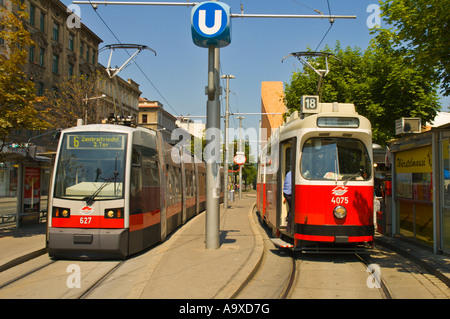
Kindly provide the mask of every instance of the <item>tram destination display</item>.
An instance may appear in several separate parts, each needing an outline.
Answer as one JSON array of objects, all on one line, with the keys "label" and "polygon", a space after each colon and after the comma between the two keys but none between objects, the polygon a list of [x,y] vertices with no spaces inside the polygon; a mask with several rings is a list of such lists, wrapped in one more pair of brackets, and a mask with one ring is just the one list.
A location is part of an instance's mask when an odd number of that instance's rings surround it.
[{"label": "tram destination display", "polygon": [[317,126],[320,127],[339,127],[358,128],[359,126],[359,120],[358,118],[348,117],[319,117],[317,120]]},{"label": "tram destination display", "polygon": [[70,149],[123,149],[124,147],[124,135],[109,135],[87,134],[72,134],[68,136],[67,143],[68,143],[67,148]]}]

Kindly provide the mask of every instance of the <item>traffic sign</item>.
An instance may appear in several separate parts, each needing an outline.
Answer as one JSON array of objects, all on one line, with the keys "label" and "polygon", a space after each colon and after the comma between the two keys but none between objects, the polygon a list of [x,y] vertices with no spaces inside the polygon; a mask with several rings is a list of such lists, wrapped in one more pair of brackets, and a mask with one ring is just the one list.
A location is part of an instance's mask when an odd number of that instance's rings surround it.
[{"label": "traffic sign", "polygon": [[194,44],[201,47],[205,47],[214,46],[218,48],[224,47],[230,44],[231,40],[231,31],[230,8],[227,4],[214,1],[198,3],[191,11],[191,31]]},{"label": "traffic sign", "polygon": [[243,165],[246,161],[246,158],[244,154],[236,154],[234,157],[234,162],[239,165]]}]

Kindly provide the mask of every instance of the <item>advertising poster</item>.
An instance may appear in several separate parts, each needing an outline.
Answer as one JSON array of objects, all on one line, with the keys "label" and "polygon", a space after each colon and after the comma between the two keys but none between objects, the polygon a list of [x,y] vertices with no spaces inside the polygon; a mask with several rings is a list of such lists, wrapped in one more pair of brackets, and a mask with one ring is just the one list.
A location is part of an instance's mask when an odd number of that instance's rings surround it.
[{"label": "advertising poster", "polygon": [[24,212],[31,211],[39,211],[40,193],[40,167],[25,167],[24,176]]}]

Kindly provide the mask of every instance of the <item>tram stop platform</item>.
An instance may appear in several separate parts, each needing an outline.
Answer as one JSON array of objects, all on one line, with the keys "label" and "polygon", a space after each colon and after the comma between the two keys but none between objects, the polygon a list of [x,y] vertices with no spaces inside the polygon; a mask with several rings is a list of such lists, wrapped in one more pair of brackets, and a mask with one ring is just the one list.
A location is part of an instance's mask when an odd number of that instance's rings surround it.
[{"label": "tram stop platform", "polygon": [[[253,208],[256,201],[256,191],[242,193],[242,198],[229,203],[229,207],[226,211],[221,204],[220,211],[220,247],[216,249],[205,249],[205,213],[199,214],[174,232],[164,242],[130,258],[113,275],[112,282],[116,282],[117,289],[110,285],[105,285],[105,288],[98,287],[98,293],[91,296],[93,298],[136,299],[231,299],[236,297],[243,286],[255,273],[262,260],[264,252],[264,245],[272,245],[270,241],[266,241],[259,231]],[[0,230],[0,272],[14,265],[46,253],[45,244],[46,223],[25,226],[17,230]],[[437,276],[450,286],[450,257],[435,254],[431,251],[402,240],[377,234],[376,242],[421,260]]]}]

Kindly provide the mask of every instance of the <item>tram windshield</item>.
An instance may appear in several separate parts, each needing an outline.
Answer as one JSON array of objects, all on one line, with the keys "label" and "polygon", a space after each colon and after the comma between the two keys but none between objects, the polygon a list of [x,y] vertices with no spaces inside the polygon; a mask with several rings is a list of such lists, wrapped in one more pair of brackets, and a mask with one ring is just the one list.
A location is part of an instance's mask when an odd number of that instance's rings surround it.
[{"label": "tram windshield", "polygon": [[55,179],[54,197],[59,198],[84,200],[89,199],[89,201],[106,199],[115,199],[123,197],[123,185],[125,169],[125,157],[127,137],[125,134],[105,132],[77,132],[65,134],[61,146]]},{"label": "tram windshield", "polygon": [[365,146],[360,140],[347,138],[328,138],[316,137],[307,140],[304,145],[301,160],[301,171],[304,178],[311,180],[334,180],[347,181],[351,180],[362,181],[371,179],[372,167],[370,157]]}]

